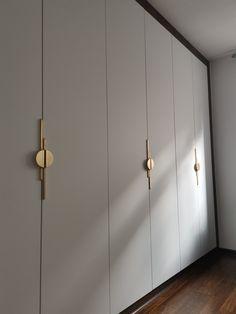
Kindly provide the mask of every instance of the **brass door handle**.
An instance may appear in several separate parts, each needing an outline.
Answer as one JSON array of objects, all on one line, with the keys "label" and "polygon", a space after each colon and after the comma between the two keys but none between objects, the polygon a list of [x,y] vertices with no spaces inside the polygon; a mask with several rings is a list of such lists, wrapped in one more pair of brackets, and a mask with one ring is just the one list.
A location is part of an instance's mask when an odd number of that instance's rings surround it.
[{"label": "brass door handle", "polygon": [[41,182],[41,196],[42,200],[45,200],[46,196],[46,168],[50,167],[53,163],[54,159],[52,152],[46,149],[46,140],[44,136],[44,122],[41,118],[40,123],[40,149],[37,153],[36,156],[36,162],[39,168],[39,173],[40,177],[39,178]]},{"label": "brass door handle", "polygon": [[198,161],[197,156],[197,152],[196,147],[194,151],[195,153],[195,159],[194,170],[196,174],[197,185],[199,185],[199,178],[200,164]]},{"label": "brass door handle", "polygon": [[151,157],[149,141],[147,138],[146,143],[146,152],[147,156],[146,163],[147,174],[148,182],[148,188],[150,191],[151,187],[151,171],[154,169],[155,163],[153,159]]},{"label": "brass door handle", "polygon": [[154,166],[154,160],[152,158],[148,158],[147,161],[147,168],[149,171],[153,170]]}]

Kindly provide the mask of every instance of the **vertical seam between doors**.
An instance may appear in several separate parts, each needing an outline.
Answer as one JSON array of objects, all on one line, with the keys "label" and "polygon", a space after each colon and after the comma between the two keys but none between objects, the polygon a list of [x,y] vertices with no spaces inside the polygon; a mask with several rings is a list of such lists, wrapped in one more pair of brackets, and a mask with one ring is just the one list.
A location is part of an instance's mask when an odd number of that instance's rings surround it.
[{"label": "vertical seam between doors", "polygon": [[217,192],[218,186],[217,188],[216,179],[216,166],[215,157],[216,153],[214,141],[215,135],[214,128],[214,104],[212,100],[212,95],[211,74],[211,64],[209,63],[207,67],[207,71],[208,91],[208,101],[209,121],[210,136],[211,146],[211,158],[212,178],[213,191],[214,205],[215,227],[216,245],[218,249],[220,245],[219,240],[219,218],[218,211],[219,195]]},{"label": "vertical seam between doors", "polygon": [[[41,113],[41,117],[43,120],[44,116],[44,0],[41,0],[41,89],[42,93],[41,106],[42,104]],[[41,199],[40,206],[40,250],[39,255],[40,253],[40,259],[39,282],[39,314],[43,313],[42,312],[42,265],[43,245],[43,202]]]},{"label": "vertical seam between doors", "polygon": [[[146,108],[146,124],[147,130],[146,128],[147,135],[147,139],[149,139],[149,130],[148,111],[148,90],[147,71],[147,47],[146,28],[146,12],[143,8],[144,18],[144,45],[145,65],[145,88]],[[152,290],[154,286],[153,277],[153,261],[152,242],[152,232],[151,213],[151,193],[149,189],[148,192],[148,200],[149,220],[149,227],[150,247],[150,256],[151,276],[151,288]]]},{"label": "vertical seam between doors", "polygon": [[146,21],[145,14],[146,14],[144,9],[143,8],[144,18],[144,42],[145,50],[144,48],[145,62],[145,93],[146,107],[145,105],[146,111],[146,124],[147,140],[149,137],[149,132],[148,115],[148,92],[147,73],[147,47],[146,30]]},{"label": "vertical seam between doors", "polygon": [[41,9],[41,42],[41,57],[42,75],[41,79],[43,80],[41,82],[42,86],[42,120],[44,117],[44,0],[42,0]]},{"label": "vertical seam between doors", "polygon": [[[194,88],[195,87],[194,80],[194,72],[193,57],[194,56],[190,55],[191,59],[191,78],[192,92],[193,110],[193,116],[194,134],[194,149],[198,150],[197,149],[197,143],[196,120],[196,114],[195,110],[196,108],[196,104]],[[198,211],[199,215],[199,234],[198,232],[199,236],[200,250],[201,252],[201,246],[202,246],[201,242],[200,229],[200,214]],[[198,191],[198,187],[196,187],[196,193],[197,201],[196,203],[197,207],[197,211],[199,208],[199,204]]]},{"label": "vertical seam between doors", "polygon": [[191,57],[191,65],[192,73],[191,71],[192,75],[192,91],[193,107],[193,117],[194,133],[194,144],[195,148],[197,148],[196,145],[197,145],[196,138],[197,140],[196,131],[196,121],[195,117],[196,119],[195,108],[196,110],[195,102],[194,85],[194,72],[193,59],[192,55],[190,55]]},{"label": "vertical seam between doors", "polygon": [[173,36],[171,36],[171,46],[172,66],[172,81],[173,91],[172,95],[173,99],[173,114],[174,130],[174,134],[175,154],[175,159],[176,171],[175,169],[176,177],[176,195],[177,207],[178,223],[179,249],[179,255],[180,271],[182,268],[181,252],[180,237],[180,218],[179,199],[178,179],[178,171],[177,152],[177,145],[176,126],[176,122],[175,97],[175,93],[174,74],[174,65],[173,46]]},{"label": "vertical seam between doors", "polygon": [[[196,114],[195,110],[196,108],[196,103],[194,87],[195,87],[194,80],[194,70],[193,57],[191,54],[191,60],[192,86],[192,90],[193,108],[193,115],[194,133],[194,145],[196,150],[197,148],[197,143],[196,126]],[[200,257],[202,254],[202,250],[203,244],[202,246],[201,229],[201,214],[199,208],[200,210],[199,195],[199,190],[197,185],[196,187],[196,198],[197,198],[196,202],[198,214],[198,218],[199,230],[198,234],[199,236],[199,241]]]},{"label": "vertical seam between doors", "polygon": [[107,201],[108,209],[107,207],[108,217],[108,266],[108,270],[109,284],[108,282],[109,296],[108,294],[109,302],[108,306],[109,308],[109,313],[111,313],[111,244],[110,239],[111,235],[110,230],[110,181],[109,160],[110,162],[109,155],[109,116],[108,95],[108,56],[107,52],[108,48],[107,19],[107,0],[104,0],[105,10],[105,65],[106,69],[105,70],[105,81],[106,81],[105,85],[106,91],[106,117],[107,135],[106,133],[107,139],[107,194],[108,192],[107,197],[108,197]]},{"label": "vertical seam between doors", "polygon": [[42,306],[42,236],[43,222],[42,224],[43,218],[43,202],[41,199],[41,206],[40,223],[40,275],[39,292],[39,314],[41,314]]}]

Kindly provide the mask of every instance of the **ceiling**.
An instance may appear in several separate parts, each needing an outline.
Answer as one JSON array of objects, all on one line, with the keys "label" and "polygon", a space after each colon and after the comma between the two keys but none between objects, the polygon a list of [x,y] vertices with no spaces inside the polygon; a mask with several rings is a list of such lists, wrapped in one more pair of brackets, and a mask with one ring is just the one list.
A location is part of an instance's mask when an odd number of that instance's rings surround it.
[{"label": "ceiling", "polygon": [[206,57],[210,60],[226,55],[232,52],[236,51],[236,0],[148,0],[193,46],[194,46]]}]

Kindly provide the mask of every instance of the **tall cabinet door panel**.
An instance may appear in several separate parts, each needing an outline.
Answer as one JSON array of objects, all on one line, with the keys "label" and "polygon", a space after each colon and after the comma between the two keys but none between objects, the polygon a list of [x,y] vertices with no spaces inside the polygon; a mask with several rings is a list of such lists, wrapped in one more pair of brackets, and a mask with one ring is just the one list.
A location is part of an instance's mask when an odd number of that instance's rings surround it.
[{"label": "tall cabinet door panel", "polygon": [[108,187],[107,164],[107,119],[106,86],[105,31],[105,2],[101,0],[74,0],[70,1],[62,0],[55,1],[44,1],[44,114],[47,143],[47,147],[54,152],[55,160],[54,164],[47,172],[47,195],[43,207],[42,279],[42,314],[105,314],[109,312],[109,269],[108,246]]},{"label": "tall cabinet door panel", "polygon": [[152,157],[155,161],[155,167],[151,174],[151,189],[150,193],[151,213],[151,226],[153,279],[154,287],[159,285],[177,273],[180,269],[179,235],[176,178],[174,123],[173,86],[172,71],[172,48],[171,35],[155,20],[146,12],[146,38],[147,60],[147,74],[148,126],[151,153]]},{"label": "tall cabinet door panel", "polygon": [[215,226],[214,203],[213,191],[212,170],[211,149],[209,117],[208,91],[207,72],[207,67],[200,61],[196,57],[192,56],[193,64],[193,75],[194,97],[194,105],[195,127],[196,145],[198,162],[200,163],[198,194],[198,201],[200,220],[201,255],[203,255],[215,247]]},{"label": "tall cabinet door panel", "polygon": [[193,97],[192,74],[192,64],[191,53],[180,43],[175,39],[173,39],[173,62],[174,84],[175,121],[176,137],[177,170],[178,192],[179,217],[180,229],[180,241],[181,263],[181,268],[184,268],[197,259],[200,255],[199,215],[197,200],[197,184],[196,175],[194,171],[195,157],[194,153],[195,145]]},{"label": "tall cabinet door panel", "polygon": [[148,191],[146,173],[143,166],[146,155],[146,138],[147,134],[146,117],[145,78],[145,54],[144,31],[144,10],[133,0],[107,0],[107,49],[108,85],[109,157],[110,224],[110,253],[111,283],[111,313],[117,314],[151,290],[150,232]]},{"label": "tall cabinet door panel", "polygon": [[41,5],[39,1],[31,0],[11,0],[0,2],[0,36],[1,40],[0,77],[0,138],[1,146],[0,169],[1,174],[0,189],[0,246],[1,250],[0,269],[0,313],[9,314],[39,314],[39,309],[40,257],[40,218],[41,212],[40,189],[38,178],[38,172],[33,163],[35,152],[38,148],[38,120],[41,115],[42,104],[41,73]]}]

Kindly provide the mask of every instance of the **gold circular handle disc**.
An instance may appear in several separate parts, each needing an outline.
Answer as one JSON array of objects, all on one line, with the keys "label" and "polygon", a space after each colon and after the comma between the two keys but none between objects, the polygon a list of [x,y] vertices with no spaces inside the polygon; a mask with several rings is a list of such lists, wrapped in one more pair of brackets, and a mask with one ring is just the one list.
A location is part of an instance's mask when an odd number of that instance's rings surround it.
[{"label": "gold circular handle disc", "polygon": [[53,153],[48,150],[40,150],[36,155],[36,162],[38,166],[42,168],[46,168],[52,165],[54,160]]},{"label": "gold circular handle disc", "polygon": [[148,170],[152,170],[154,168],[155,164],[153,159],[151,158],[150,157],[147,161],[147,166]]},{"label": "gold circular handle disc", "polygon": [[194,165],[194,168],[195,172],[201,171],[200,170],[200,165],[201,164],[197,163]]}]

